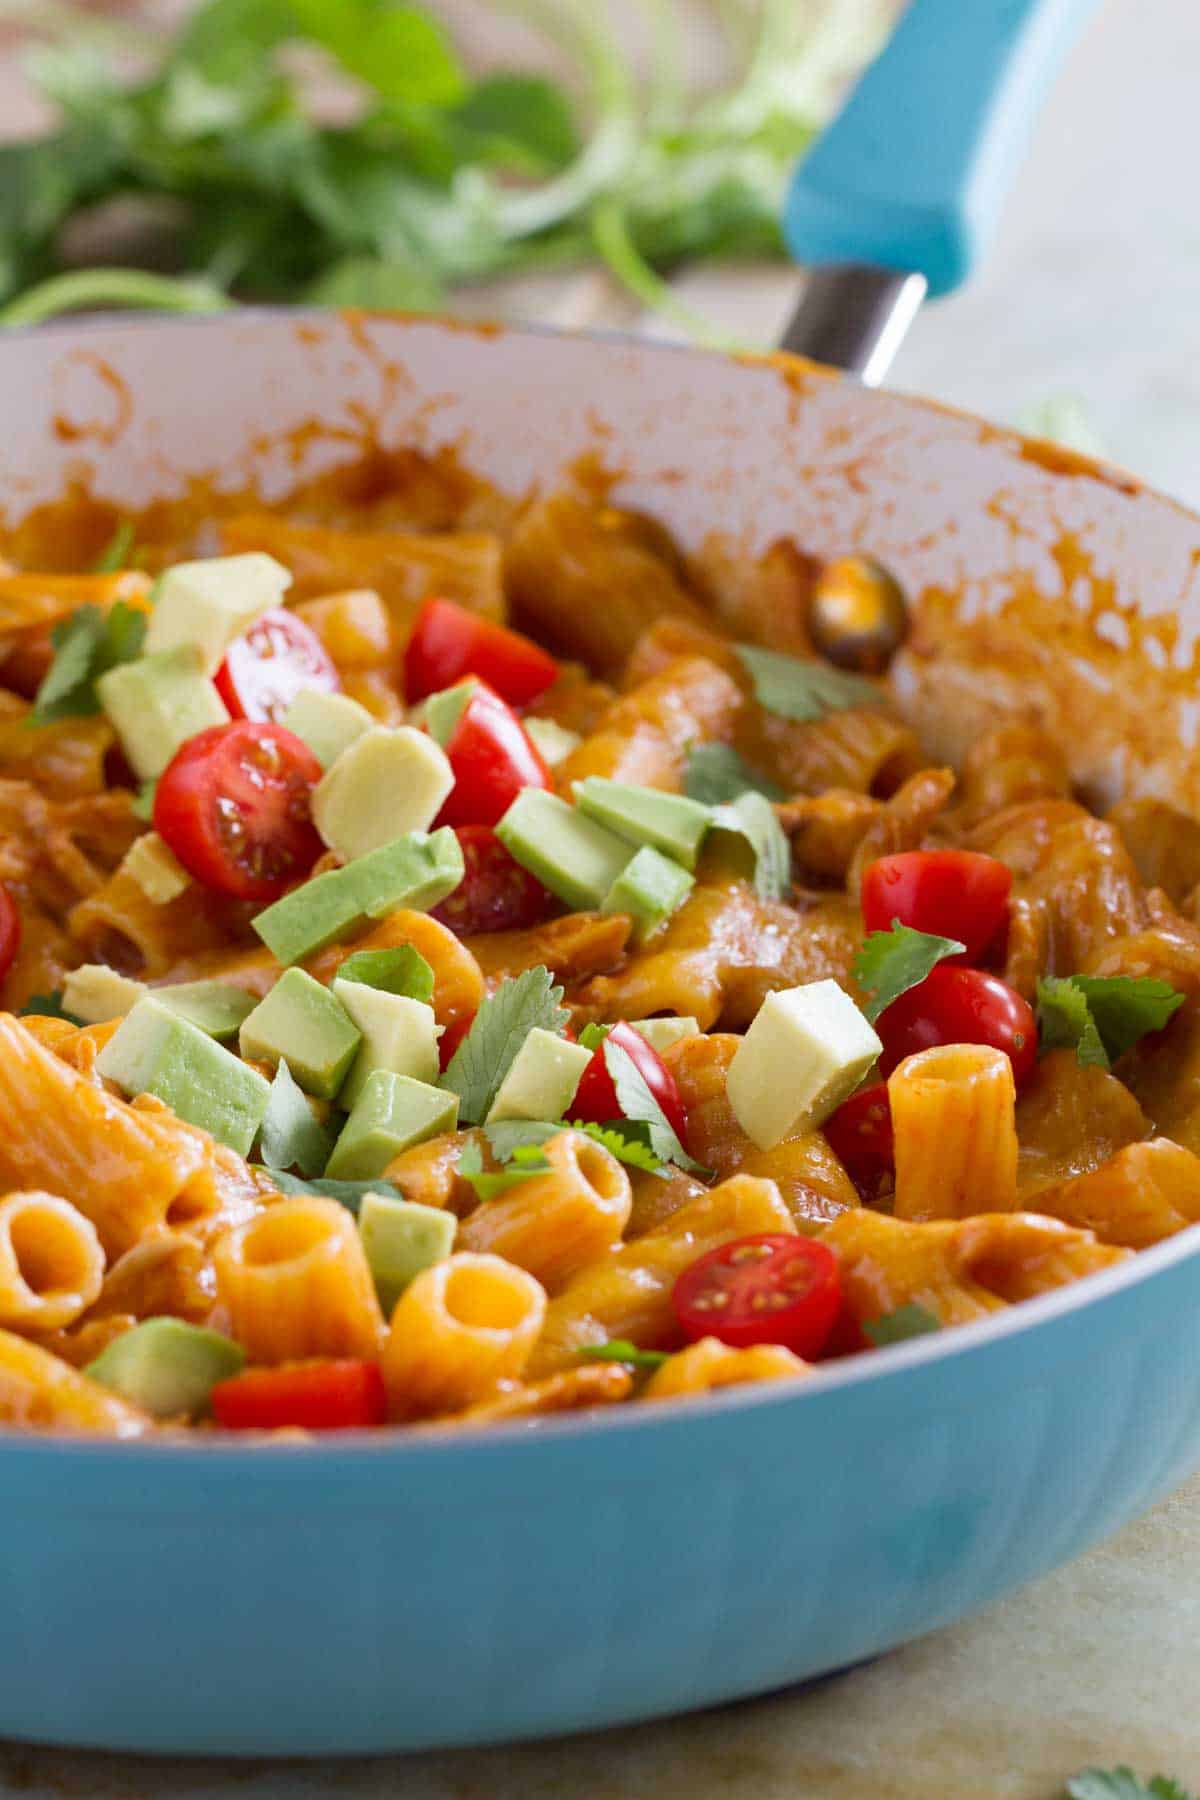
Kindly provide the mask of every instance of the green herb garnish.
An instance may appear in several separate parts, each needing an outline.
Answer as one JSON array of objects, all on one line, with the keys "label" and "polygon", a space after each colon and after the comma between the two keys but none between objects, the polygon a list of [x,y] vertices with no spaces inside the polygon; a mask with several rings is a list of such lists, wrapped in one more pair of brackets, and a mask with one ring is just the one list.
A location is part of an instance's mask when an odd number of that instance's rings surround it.
[{"label": "green herb garnish", "polygon": [[1185,997],[1163,980],[1147,977],[1095,977],[1076,975],[1040,979],[1037,985],[1037,1015],[1041,1051],[1074,1047],[1079,1063],[1107,1068],[1145,1035],[1164,1028]]},{"label": "green herb garnish", "polygon": [[687,796],[702,803],[716,806],[735,800],[748,791],[755,791],[776,802],[785,798],[784,790],[775,783],[751,769],[734,749],[722,743],[700,743],[690,750],[684,776],[684,791]]},{"label": "green herb garnish", "polygon": [[295,1167],[303,1179],[320,1175],[329,1159],[337,1133],[318,1121],[306,1096],[291,1075],[286,1060],[280,1060],[272,1083],[266,1111],[259,1129],[259,1150],[263,1164],[275,1178],[277,1170]]},{"label": "green herb garnish", "polygon": [[94,572],[98,574],[115,573],[128,567],[135,540],[135,528],[132,520],[124,519],[116,527],[110,540],[93,565]]},{"label": "green herb garnish", "polygon": [[57,653],[39,688],[29,720],[30,725],[41,725],[68,717],[96,715],[101,709],[94,686],[98,678],[115,666],[135,659],[140,652],[147,627],[147,615],[119,601],[108,612],[95,605],[85,605],[53,629],[50,638]]},{"label": "green herb garnish", "polygon": [[866,1322],[863,1326],[864,1333],[876,1347],[884,1347],[941,1330],[940,1320],[932,1312],[916,1303],[910,1303]]},{"label": "green herb garnish", "polygon": [[1122,1765],[1107,1771],[1093,1768],[1082,1771],[1067,1782],[1066,1793],[1070,1800],[1194,1800],[1191,1792],[1173,1779],[1158,1774],[1143,1784],[1128,1766]]},{"label": "green herb garnish", "polygon": [[845,673],[822,661],[802,659],[780,652],[739,643],[737,652],[753,681],[755,697],[765,710],[800,723],[816,720],[833,711],[881,704],[885,696],[880,688],[865,678]]},{"label": "green herb garnish", "polygon": [[466,1035],[442,1077],[441,1085],[460,1095],[460,1121],[465,1124],[479,1124],[486,1118],[497,1092],[516,1055],[531,1031],[537,1027],[559,1033],[570,1017],[561,1004],[563,987],[553,985],[545,965],[538,965],[513,979],[505,980],[493,995],[483,1001]]},{"label": "green herb garnish", "polygon": [[787,896],[791,881],[791,854],[788,840],[769,800],[759,792],[747,791],[731,802],[712,808],[712,828],[736,833],[748,846],[753,858],[753,885],[760,898],[776,901]]},{"label": "green herb garnish", "polygon": [[589,1346],[579,1351],[580,1359],[599,1362],[619,1362],[638,1370],[651,1371],[658,1369],[668,1360],[669,1353],[642,1349],[628,1340],[616,1339],[599,1345]]},{"label": "green herb garnish", "polygon": [[631,1056],[609,1036],[602,1045],[605,1064],[613,1083],[620,1112],[625,1120],[645,1127],[649,1148],[664,1162],[672,1162],[689,1171],[708,1177],[713,1172],[705,1169],[685,1150]]},{"label": "green herb garnish", "polygon": [[356,1217],[363,1198],[372,1193],[400,1201],[405,1197],[394,1184],[383,1179],[367,1180],[337,1180],[324,1177],[309,1179],[259,1164],[255,1164],[281,1192],[290,1195],[332,1198],[346,1207]]},{"label": "green herb garnish", "polygon": [[[503,1169],[499,1171],[484,1171],[481,1150],[477,1141],[471,1141],[462,1150],[456,1172],[468,1182],[481,1202],[494,1199],[523,1182],[548,1172],[551,1166],[536,1142],[514,1145]],[[553,1127],[555,1132],[563,1127]]]},{"label": "green herb garnish", "polygon": [[867,997],[862,1009],[867,1019],[874,1024],[889,1004],[925,979],[938,962],[965,951],[965,945],[959,941],[917,931],[894,920],[890,931],[876,931],[868,935],[853,965],[853,976]]},{"label": "green herb garnish", "polygon": [[20,1010],[19,1016],[37,1016],[60,1019],[78,1027],[83,1025],[83,1021],[62,1008],[62,989],[56,989],[47,993],[31,995],[24,1006]]}]

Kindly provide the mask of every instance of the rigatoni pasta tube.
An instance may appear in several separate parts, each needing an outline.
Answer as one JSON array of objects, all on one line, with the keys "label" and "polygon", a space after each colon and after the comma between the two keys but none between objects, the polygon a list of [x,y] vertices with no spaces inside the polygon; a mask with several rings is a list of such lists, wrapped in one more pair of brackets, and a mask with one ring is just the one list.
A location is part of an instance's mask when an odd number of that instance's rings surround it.
[{"label": "rigatoni pasta tube", "polygon": [[12,1193],[0,1200],[0,1326],[44,1332],[59,1330],[75,1322],[99,1296],[106,1260],[95,1228],[87,1218],[65,1200],[45,1192]]},{"label": "rigatoni pasta tube", "polygon": [[889,1077],[888,1090],[895,1142],[895,1217],[908,1220],[929,1220],[1010,1211],[1016,1206],[1017,1136],[1015,1126],[1015,1092],[1011,1063],[1004,1053],[985,1045],[941,1045],[906,1058]]},{"label": "rigatoni pasta tube", "polygon": [[153,1420],[48,1351],[16,1335],[0,1329],[0,1424],[33,1429],[56,1430],[123,1438],[136,1437],[154,1430]]},{"label": "rigatoni pasta tube", "polygon": [[631,1212],[632,1196],[628,1175],[612,1153],[581,1132],[565,1130],[546,1142],[542,1152],[550,1166],[548,1173],[523,1181],[503,1196],[482,1204],[462,1223],[457,1242],[466,1250],[495,1253],[531,1273],[552,1293],[580,1269],[600,1258],[619,1241]]},{"label": "rigatoni pasta tube", "polygon": [[495,1256],[461,1252],[420,1272],[402,1295],[395,1308],[381,1361],[394,1417],[406,1418],[458,1411],[494,1395],[502,1382],[521,1376],[543,1323],[546,1310],[546,1293],[533,1276]]},{"label": "rigatoni pasta tube", "polygon": [[657,1369],[643,1390],[642,1399],[680,1398],[700,1395],[726,1387],[782,1379],[793,1379],[809,1374],[809,1365],[784,1346],[767,1344],[735,1349],[712,1336],[704,1338],[673,1355]]},{"label": "rigatoni pasta tube", "polygon": [[213,1250],[219,1297],[228,1310],[233,1334],[252,1362],[271,1363],[314,1357],[375,1357],[383,1330],[383,1320],[368,1263],[352,1216],[337,1202],[322,1198],[294,1198],[280,1202],[221,1238]]}]

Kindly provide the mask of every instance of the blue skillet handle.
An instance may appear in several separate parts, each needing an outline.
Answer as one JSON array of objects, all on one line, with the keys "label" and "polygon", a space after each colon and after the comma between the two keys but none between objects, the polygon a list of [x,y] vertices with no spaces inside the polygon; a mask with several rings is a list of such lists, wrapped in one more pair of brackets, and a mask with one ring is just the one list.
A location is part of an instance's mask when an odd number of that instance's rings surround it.
[{"label": "blue skillet handle", "polygon": [[993,231],[1007,187],[1024,150],[1043,94],[1096,0],[913,0],[885,49],[868,69],[839,116],[807,155],[795,174],[783,223],[790,250],[803,264],[858,263],[925,275],[932,296],[950,291],[967,277]]}]

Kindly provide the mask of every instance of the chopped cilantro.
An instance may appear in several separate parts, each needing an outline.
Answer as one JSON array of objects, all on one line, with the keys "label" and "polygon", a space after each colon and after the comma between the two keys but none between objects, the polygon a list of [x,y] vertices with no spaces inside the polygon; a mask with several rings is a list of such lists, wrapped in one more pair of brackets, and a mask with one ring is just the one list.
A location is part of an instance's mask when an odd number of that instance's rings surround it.
[{"label": "chopped cilantro", "polygon": [[272,1082],[267,1108],[259,1130],[259,1148],[262,1161],[275,1180],[276,1171],[295,1167],[304,1178],[320,1175],[328,1162],[336,1134],[316,1119],[309,1101],[291,1074],[286,1060],[281,1059]]},{"label": "chopped cilantro", "polygon": [[620,1112],[627,1121],[645,1125],[650,1149],[664,1161],[673,1162],[685,1169],[707,1177],[712,1172],[705,1169],[686,1152],[630,1054],[610,1037],[603,1044],[605,1064],[614,1087]]},{"label": "chopped cilantro", "polygon": [[273,1182],[280,1191],[289,1195],[326,1197],[336,1200],[357,1216],[362,1199],[370,1193],[401,1201],[405,1197],[394,1184],[383,1179],[367,1180],[337,1180],[324,1177],[313,1179],[302,1178],[283,1171],[261,1165],[254,1165]]},{"label": "chopped cilantro", "polygon": [[93,565],[93,571],[98,574],[115,573],[129,566],[135,539],[135,527],[131,520],[123,519],[117,525],[110,540]]},{"label": "chopped cilantro", "polygon": [[579,1034],[579,1042],[582,1047],[593,1051],[602,1043],[611,1029],[610,1025],[592,1022],[586,1025]]},{"label": "chopped cilantro", "polygon": [[68,717],[89,716],[101,711],[95,688],[96,679],[115,666],[135,659],[141,651],[147,623],[146,615],[120,601],[106,612],[96,605],[84,605],[53,629],[50,639],[57,653],[39,688],[28,723],[38,726]]},{"label": "chopped cilantro", "polygon": [[1041,1049],[1075,1048],[1079,1063],[1107,1068],[1145,1035],[1163,1028],[1185,998],[1164,980],[1146,977],[1095,977],[1076,975],[1067,978],[1051,977],[1038,980],[1037,1011]]},{"label": "chopped cilantro", "polygon": [[762,899],[776,900],[784,898],[789,890],[791,877],[791,854],[789,844],[770,801],[760,792],[746,791],[735,800],[712,808],[712,828],[738,834],[749,847],[754,860],[753,882],[756,891]]},{"label": "chopped cilantro", "polygon": [[509,1119],[484,1126],[484,1133],[494,1156],[502,1163],[508,1163],[518,1148],[541,1145],[567,1127],[561,1122],[552,1122]]},{"label": "chopped cilantro", "polygon": [[478,1200],[484,1202],[498,1197],[516,1185],[547,1172],[551,1166],[537,1144],[529,1143],[514,1145],[504,1168],[500,1171],[490,1172],[483,1169],[482,1154],[477,1140],[464,1145],[456,1170],[472,1187]]},{"label": "chopped cilantro", "polygon": [[1079,1064],[1109,1069],[1110,1062],[1084,993],[1071,979],[1053,978],[1039,979],[1037,986],[1037,1019],[1039,1035],[1039,1048],[1042,1053],[1057,1048],[1074,1048]]},{"label": "chopped cilantro", "polygon": [[700,743],[690,749],[684,777],[684,791],[687,796],[702,803],[716,806],[734,800],[747,791],[757,791],[773,802],[785,798],[784,789],[751,769],[734,749],[722,743]]},{"label": "chopped cilantro", "polygon": [[864,678],[846,673],[818,660],[807,660],[752,645],[738,644],[737,652],[753,681],[756,699],[766,710],[786,718],[802,722],[817,720],[832,711],[880,704],[883,698],[882,689]]},{"label": "chopped cilantro", "polygon": [[1066,1793],[1070,1800],[1193,1800],[1192,1794],[1177,1781],[1158,1774],[1143,1784],[1128,1766],[1122,1765],[1111,1770],[1087,1769],[1072,1777],[1066,1784]]},{"label": "chopped cilantro", "polygon": [[966,947],[960,941],[920,932],[894,919],[890,931],[876,931],[868,935],[853,965],[853,975],[867,997],[862,1010],[873,1025],[889,1004],[924,980],[936,964],[947,957],[962,953]]},{"label": "chopped cilantro", "polygon": [[664,1172],[664,1161],[649,1144],[647,1126],[620,1119],[603,1125],[592,1121],[577,1121],[570,1121],[570,1128],[582,1132],[600,1144],[623,1164],[650,1173],[660,1174]]},{"label": "chopped cilantro", "polygon": [[460,1096],[460,1120],[465,1124],[481,1123],[486,1117],[504,1077],[529,1033],[536,1027],[559,1033],[570,1016],[561,1005],[563,987],[553,985],[545,965],[537,965],[513,979],[505,980],[493,995],[484,1000],[443,1076],[442,1085]]},{"label": "chopped cilantro", "polygon": [[357,951],[346,957],[336,970],[336,979],[362,984],[379,990],[428,1003],[432,1000],[434,988],[434,972],[427,960],[408,943],[394,948],[371,951]]},{"label": "chopped cilantro", "polygon": [[916,1303],[911,1303],[879,1316],[865,1323],[862,1330],[876,1347],[883,1347],[940,1330],[940,1321],[932,1312]]},{"label": "chopped cilantro", "polygon": [[579,1351],[581,1359],[599,1362],[619,1362],[639,1370],[652,1371],[662,1366],[669,1358],[666,1352],[641,1349],[629,1340],[617,1339],[598,1345],[589,1346]]},{"label": "chopped cilantro", "polygon": [[20,1010],[20,1016],[37,1016],[61,1019],[75,1026],[81,1026],[84,1022],[64,1010],[62,1004],[62,989],[56,989],[47,993],[31,995],[26,1003]]}]

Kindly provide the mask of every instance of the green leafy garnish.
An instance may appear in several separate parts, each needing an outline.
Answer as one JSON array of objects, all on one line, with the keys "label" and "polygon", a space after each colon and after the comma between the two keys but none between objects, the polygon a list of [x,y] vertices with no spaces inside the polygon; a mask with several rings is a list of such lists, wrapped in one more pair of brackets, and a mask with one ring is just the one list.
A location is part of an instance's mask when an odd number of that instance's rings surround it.
[{"label": "green leafy garnish", "polygon": [[578,1352],[581,1359],[599,1362],[620,1362],[638,1370],[651,1371],[655,1370],[668,1360],[668,1352],[641,1349],[629,1340],[615,1339],[602,1344],[585,1347]]},{"label": "green leafy garnish", "polygon": [[155,797],[158,783],[156,778],[142,782],[136,796],[131,803],[131,809],[135,816],[146,822],[152,822]]},{"label": "green leafy garnish", "polygon": [[259,1149],[263,1165],[275,1176],[276,1171],[295,1167],[304,1178],[320,1175],[328,1161],[336,1134],[317,1120],[308,1099],[291,1075],[286,1060],[281,1060],[274,1075],[267,1107],[259,1132]]},{"label": "green leafy garnish", "polygon": [[394,1184],[383,1179],[350,1181],[325,1178],[302,1178],[287,1171],[256,1164],[257,1168],[282,1192],[289,1195],[333,1198],[357,1216],[362,1200],[367,1194],[374,1193],[390,1199],[401,1200],[405,1197]]},{"label": "green leafy garnish", "polygon": [[756,700],[768,711],[798,722],[816,721],[832,711],[880,704],[884,697],[880,688],[865,678],[846,673],[822,661],[801,659],[784,653],[739,643],[737,652],[753,681]]},{"label": "green leafy garnish", "polygon": [[579,1042],[582,1047],[593,1051],[602,1043],[611,1029],[610,1025],[595,1022],[591,1022],[584,1026],[579,1035]]},{"label": "green leafy garnish", "polygon": [[1066,1783],[1066,1793],[1070,1800],[1194,1800],[1191,1792],[1175,1780],[1158,1774],[1144,1784],[1127,1765],[1121,1765],[1112,1770],[1086,1769],[1073,1777]]},{"label": "green leafy garnish", "polygon": [[[484,1171],[481,1150],[477,1141],[472,1141],[463,1147],[456,1170],[471,1186],[480,1202],[491,1200],[527,1180],[546,1173],[552,1167],[536,1143],[514,1145],[503,1169],[499,1171]],[[562,1128],[553,1127],[552,1133]]]},{"label": "green leafy garnish", "polygon": [[784,790],[775,783],[751,769],[734,749],[722,743],[700,743],[690,749],[684,776],[684,791],[687,796],[702,803],[716,806],[735,800],[748,791],[756,791],[772,801],[780,801],[785,797]]},{"label": "green leafy garnish", "polygon": [[76,1026],[82,1026],[83,1021],[63,1009],[62,1002],[62,989],[56,989],[47,993],[31,995],[26,1003],[20,1010],[19,1016],[37,1016],[60,1019]]},{"label": "green leafy garnish", "polygon": [[570,1121],[570,1129],[580,1131],[600,1144],[622,1163],[645,1172],[659,1174],[664,1173],[665,1163],[648,1142],[647,1126],[625,1121],[615,1121],[602,1125],[594,1121]]},{"label": "green leafy garnish", "polygon": [[868,935],[853,965],[854,978],[867,996],[862,1011],[873,1025],[889,1004],[925,979],[939,961],[965,951],[964,944],[955,940],[921,932],[893,920],[891,930],[873,932]]},{"label": "green leafy garnish", "polygon": [[102,574],[119,572],[129,566],[129,560],[135,541],[135,528],[132,520],[124,519],[117,525],[111,538],[93,566],[94,573]]},{"label": "green leafy garnish", "polygon": [[94,605],[85,605],[53,629],[50,639],[57,653],[38,690],[29,722],[40,726],[66,717],[89,716],[101,711],[95,688],[96,680],[113,667],[138,657],[147,627],[146,615],[119,601],[107,612]]},{"label": "green leafy garnish", "polygon": [[791,855],[789,843],[771,803],[762,793],[747,790],[735,800],[712,808],[712,828],[737,834],[749,847],[753,860],[753,885],[760,898],[777,901],[788,895],[791,879]]},{"label": "green leafy garnish", "polygon": [[553,985],[545,965],[537,965],[513,979],[505,980],[493,995],[483,1001],[466,1035],[442,1077],[441,1085],[460,1095],[460,1121],[465,1124],[478,1124],[484,1120],[516,1055],[530,1032],[537,1027],[559,1033],[570,1017],[561,1004],[563,987]]},{"label": "green leafy garnish", "polygon": [[336,979],[361,984],[387,992],[411,998],[427,1004],[431,1002],[434,990],[434,972],[427,960],[409,944],[381,950],[353,952],[337,966]]},{"label": "green leafy garnish", "polygon": [[645,1126],[649,1147],[662,1161],[674,1163],[687,1170],[706,1177],[712,1174],[686,1152],[630,1054],[610,1037],[602,1044],[605,1064],[613,1083],[620,1112],[625,1120]]},{"label": "green leafy garnish", "polygon": [[505,1165],[511,1160],[516,1150],[527,1147],[538,1147],[566,1128],[562,1121],[554,1122],[509,1119],[484,1126],[484,1135],[496,1159]]},{"label": "green leafy garnish", "polygon": [[1164,1028],[1185,997],[1163,980],[1147,977],[1094,977],[1075,975],[1067,978],[1051,977],[1040,979],[1037,986],[1037,1010],[1040,1050],[1074,1047],[1079,1063],[1107,1068],[1145,1035]]},{"label": "green leafy garnish", "polygon": [[932,1312],[916,1303],[910,1303],[864,1323],[863,1332],[878,1347],[883,1347],[940,1330],[940,1321]]}]

